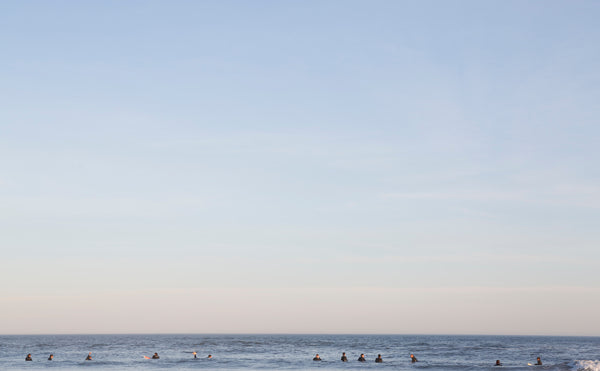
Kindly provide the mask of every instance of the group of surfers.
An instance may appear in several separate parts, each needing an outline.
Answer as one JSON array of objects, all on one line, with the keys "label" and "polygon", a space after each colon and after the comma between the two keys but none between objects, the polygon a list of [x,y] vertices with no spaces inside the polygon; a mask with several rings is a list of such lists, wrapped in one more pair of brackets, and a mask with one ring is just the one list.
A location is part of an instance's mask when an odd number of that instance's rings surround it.
[{"label": "group of surfers", "polygon": [[[359,362],[366,362],[365,354],[361,353],[359,358],[356,360]],[[343,352],[340,360],[343,362],[348,362],[348,359],[345,352]],[[378,354],[377,358],[375,359],[375,363],[382,363],[383,361],[381,354]],[[412,354],[410,354],[411,362],[413,363],[418,362],[417,358]],[[322,360],[318,353],[314,356],[313,361],[320,361]]]},{"label": "group of surfers", "polygon": [[[541,357],[537,357],[536,362],[535,364],[528,363],[529,366],[534,366],[532,365],[541,366],[542,364]],[[496,360],[496,362],[494,366],[502,366],[502,362],[501,364],[500,360]]]},{"label": "group of surfers", "polygon": [[[362,362],[366,362],[365,354],[361,353],[359,359],[358,357],[357,361]],[[382,363],[383,361],[381,354],[378,354],[377,358],[375,358],[375,363]],[[345,352],[343,352],[340,360],[347,363],[348,359]],[[412,354],[410,354],[410,358],[412,363],[418,362],[418,359]],[[528,364],[531,365],[542,365],[541,357],[537,357],[537,362],[534,364]],[[320,361],[322,360],[318,353],[317,353],[313,359],[313,361]],[[502,364],[500,360],[496,360],[495,366],[502,366]]]},{"label": "group of surfers", "polygon": [[[151,357],[144,356],[145,359],[161,359],[156,351]],[[25,361],[33,361],[33,359],[31,353],[30,353],[26,355]],[[92,354],[93,353],[89,352],[85,359],[85,361],[91,361],[92,359]],[[50,361],[54,360],[54,355],[50,354],[47,360]],[[192,353],[195,359],[197,358],[197,352],[193,351],[195,352]],[[210,353],[207,358],[212,360],[212,356]]]},{"label": "group of surfers", "polygon": [[[149,359],[161,359],[156,351],[151,358],[144,355],[144,358]],[[361,353],[357,361],[362,362],[366,362],[365,354]],[[349,362],[345,352],[344,351],[340,359],[343,362]],[[378,354],[377,358],[375,358],[375,363],[382,363],[383,361],[381,354]],[[410,358],[412,363],[418,362],[418,359],[412,354],[410,354]],[[26,355],[25,361],[33,361],[32,356],[30,353]],[[90,351],[85,359],[87,361],[92,361],[92,354]],[[322,360],[318,353],[317,353],[313,359],[313,361],[320,361]],[[537,357],[537,361],[534,365],[542,365],[541,357]],[[496,360],[495,366],[502,366],[501,360]],[[50,354],[47,361],[51,361],[54,359],[54,355]],[[197,358],[197,352],[194,351],[193,354],[194,358]],[[212,355],[209,354],[207,358],[212,360]]]},{"label": "group of surfers", "polygon": [[[30,353],[26,355],[25,361],[33,361],[31,353]],[[89,352],[85,359],[87,361],[91,361],[92,359],[92,354],[93,353]],[[50,361],[51,361],[54,359],[54,355],[52,354],[50,354],[47,360]],[[157,357],[159,356],[155,353],[155,354]]]}]

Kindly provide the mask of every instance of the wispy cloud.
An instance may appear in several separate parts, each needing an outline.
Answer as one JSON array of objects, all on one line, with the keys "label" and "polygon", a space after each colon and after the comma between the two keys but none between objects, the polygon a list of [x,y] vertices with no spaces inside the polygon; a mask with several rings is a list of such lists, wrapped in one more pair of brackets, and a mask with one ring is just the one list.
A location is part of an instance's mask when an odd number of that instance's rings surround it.
[{"label": "wispy cloud", "polygon": [[536,187],[530,186],[524,189],[514,190],[480,190],[476,189],[472,190],[446,191],[402,191],[381,193],[379,196],[384,199],[391,200],[469,201],[513,201],[534,204],[545,204],[549,205],[600,208],[600,186],[591,184],[560,184],[542,187]]},{"label": "wispy cloud", "polygon": [[467,191],[445,192],[394,192],[384,193],[380,196],[387,199],[423,200],[518,200],[523,199],[526,195],[526,193],[522,191],[507,192],[497,191]]},{"label": "wispy cloud", "polygon": [[555,255],[517,254],[468,254],[463,255],[451,254],[444,255],[437,254],[433,255],[419,255],[415,256],[401,255],[367,256],[344,256],[339,259],[346,263],[371,263],[382,264],[382,262],[389,263],[471,263],[477,263],[481,264],[487,262],[502,263],[504,264],[512,262],[529,262],[534,261],[538,263],[558,263],[588,265],[596,265],[596,262],[582,262],[579,257]]}]

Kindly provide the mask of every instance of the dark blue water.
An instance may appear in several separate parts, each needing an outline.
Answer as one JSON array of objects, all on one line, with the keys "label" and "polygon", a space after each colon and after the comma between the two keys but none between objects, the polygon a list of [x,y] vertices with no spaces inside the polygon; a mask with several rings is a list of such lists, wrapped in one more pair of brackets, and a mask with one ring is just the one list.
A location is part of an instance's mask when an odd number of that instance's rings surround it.
[{"label": "dark blue water", "polygon": [[[54,335],[26,336],[0,336],[0,369],[15,370],[38,369],[70,369],[89,368],[97,370],[148,369],[260,369],[303,370],[307,369],[338,370],[499,370],[494,365],[497,358],[504,364],[502,369],[519,370],[574,370],[600,371],[600,337],[450,336],[410,335]],[[527,366],[539,356],[543,359],[543,366]],[[344,363],[339,361],[342,352],[346,352],[350,362]],[[360,353],[365,353],[367,360],[366,364],[357,362]],[[419,359],[419,363],[411,364],[409,356],[412,352]],[[160,360],[147,360],[155,351],[161,356]],[[311,361],[317,352],[321,355],[322,362]],[[383,363],[374,363],[377,353],[382,355]],[[32,353],[33,362],[24,362],[27,353]],[[84,360],[88,352],[92,352],[93,361]],[[51,352],[55,355],[54,361],[46,361]],[[198,359],[192,357],[195,350],[198,354]],[[214,357],[210,360],[206,358],[209,353]]]}]

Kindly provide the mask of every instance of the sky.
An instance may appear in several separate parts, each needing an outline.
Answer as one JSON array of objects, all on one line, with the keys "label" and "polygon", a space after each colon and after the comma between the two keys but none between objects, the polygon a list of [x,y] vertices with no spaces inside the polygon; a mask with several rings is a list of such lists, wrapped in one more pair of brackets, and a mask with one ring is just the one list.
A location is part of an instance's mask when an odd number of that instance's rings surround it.
[{"label": "sky", "polygon": [[303,333],[600,335],[600,275],[596,272],[600,263],[600,124],[600,2],[593,1],[55,1],[1,1],[0,6],[0,283],[0,334],[139,333]]}]

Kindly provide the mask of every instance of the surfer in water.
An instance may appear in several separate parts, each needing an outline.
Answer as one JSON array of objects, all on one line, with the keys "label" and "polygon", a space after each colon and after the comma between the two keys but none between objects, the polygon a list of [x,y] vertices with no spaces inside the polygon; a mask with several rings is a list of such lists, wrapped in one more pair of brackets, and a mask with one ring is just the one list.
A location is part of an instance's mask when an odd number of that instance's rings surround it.
[{"label": "surfer in water", "polygon": [[90,351],[85,359],[87,361],[91,361],[92,359],[91,353]]},{"label": "surfer in water", "polygon": [[25,357],[25,361],[32,361],[32,358],[31,354],[27,354],[26,359]]},{"label": "surfer in water", "polygon": [[210,353],[207,358],[208,359],[212,359],[212,355]]},{"label": "surfer in water", "polygon": [[345,352],[343,352],[341,357],[341,361],[343,362],[347,362],[348,360]]},{"label": "surfer in water", "polygon": [[197,353],[195,350],[193,353],[194,358],[197,358]]},{"label": "surfer in water", "polygon": [[319,355],[320,354],[316,354],[314,358],[313,357],[313,361],[320,361],[322,360]]},{"label": "surfer in water", "polygon": [[542,365],[542,362],[540,357],[537,357],[537,363],[536,361],[535,365]]},{"label": "surfer in water", "polygon": [[54,356],[53,354],[50,354],[48,360],[51,361],[53,360]]},{"label": "surfer in water", "polygon": [[366,360],[364,356],[364,354],[361,354],[359,358],[358,359],[359,362],[365,362]]},{"label": "surfer in water", "polygon": [[382,363],[383,361],[382,356],[381,358],[381,354],[378,354],[378,356],[375,360],[376,363]]},{"label": "surfer in water", "polygon": [[160,358],[158,354],[158,353],[155,352],[153,356],[152,355],[152,359],[159,359]]},{"label": "surfer in water", "polygon": [[417,358],[412,354],[410,356],[412,364],[413,363],[418,362]]},{"label": "surfer in water", "polygon": [[496,360],[495,366],[502,366],[502,365],[500,361],[501,360]]}]

